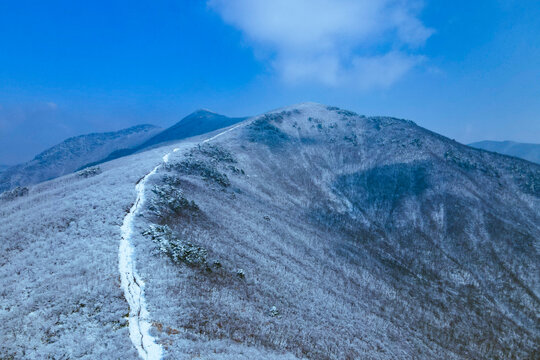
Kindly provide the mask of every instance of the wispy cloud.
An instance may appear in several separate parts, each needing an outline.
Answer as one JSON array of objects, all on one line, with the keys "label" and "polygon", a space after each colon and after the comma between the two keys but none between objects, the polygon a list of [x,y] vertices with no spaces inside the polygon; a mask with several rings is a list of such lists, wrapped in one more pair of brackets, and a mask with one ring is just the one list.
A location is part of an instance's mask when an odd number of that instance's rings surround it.
[{"label": "wispy cloud", "polygon": [[53,102],[45,102],[45,106],[49,109],[52,110],[56,110],[58,107],[59,106],[55,103]]},{"label": "wispy cloud", "polygon": [[246,39],[265,60],[270,62],[282,79],[290,83],[318,82],[329,86],[352,85],[362,88],[385,87],[392,84],[423,59],[416,52],[432,34],[432,30],[424,26],[417,16],[422,4],[415,0],[262,0],[208,0],[208,6],[218,12],[225,22],[236,27],[244,33]]}]

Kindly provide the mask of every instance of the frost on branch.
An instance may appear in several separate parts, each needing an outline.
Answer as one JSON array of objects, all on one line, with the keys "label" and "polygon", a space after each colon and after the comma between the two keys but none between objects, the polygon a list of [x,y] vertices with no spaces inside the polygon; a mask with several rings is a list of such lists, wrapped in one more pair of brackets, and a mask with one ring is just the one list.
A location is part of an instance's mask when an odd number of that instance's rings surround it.
[{"label": "frost on branch", "polygon": [[195,245],[187,241],[182,240],[175,236],[170,228],[166,225],[151,225],[149,229],[143,232],[143,235],[150,238],[153,242],[157,244],[159,252],[165,254],[174,262],[178,264],[184,263],[190,266],[199,266],[207,264],[207,250],[201,247]]},{"label": "frost on branch", "polygon": [[207,161],[190,157],[178,163],[167,164],[166,169],[170,171],[174,170],[182,174],[189,175],[193,175],[202,177],[205,181],[211,181],[216,183],[223,187],[227,187],[230,186],[230,182],[226,174],[222,173],[217,170],[215,165],[208,161]]},{"label": "frost on branch", "polygon": [[87,178],[95,176],[101,174],[102,172],[101,168],[98,166],[94,166],[96,167],[92,167],[84,169],[78,172],[77,175],[84,178]]},{"label": "frost on branch", "polygon": [[149,207],[149,210],[160,217],[168,217],[173,215],[180,216],[184,215],[184,216],[199,212],[199,207],[194,201],[190,201],[184,197],[182,190],[169,185],[164,185],[162,186],[156,186],[151,190],[154,194]]},{"label": "frost on branch", "polygon": [[29,191],[28,187],[17,187],[11,190],[3,192],[5,193],[0,194],[0,199],[9,201],[21,197],[28,195]]}]

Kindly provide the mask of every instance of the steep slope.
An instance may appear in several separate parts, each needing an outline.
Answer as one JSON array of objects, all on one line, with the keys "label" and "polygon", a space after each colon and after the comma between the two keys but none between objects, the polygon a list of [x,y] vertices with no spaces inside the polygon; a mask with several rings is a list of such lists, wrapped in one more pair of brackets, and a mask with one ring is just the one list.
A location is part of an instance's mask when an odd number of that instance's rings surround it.
[{"label": "steep slope", "polygon": [[540,204],[540,167],[524,161],[472,149],[421,128],[410,122],[389,118],[368,118],[335,108],[307,104],[256,117],[226,135],[176,157],[155,181],[154,199],[146,215],[149,229],[138,245],[139,255],[160,249],[163,259],[152,256],[142,258],[138,268],[147,285],[147,301],[155,306],[152,315],[170,357],[194,356],[209,357],[223,339],[256,348],[312,359],[409,359],[454,359],[533,358],[538,357],[540,300],[539,278]]},{"label": "steep slope", "polygon": [[521,143],[510,141],[482,141],[469,144],[469,146],[490,151],[512,156],[518,157],[535,163],[540,164],[540,144]]},{"label": "steep slope", "polygon": [[140,144],[158,132],[159,128],[151,125],[141,125],[114,132],[88,134],[70,138],[59,144],[41,153],[29,162],[11,167],[0,174],[0,192],[19,186],[34,184],[73,172],[85,164],[98,160],[117,149]]},{"label": "steep slope", "polygon": [[160,132],[143,143],[133,147],[120,149],[113,152],[106,157],[96,162],[86,164],[85,167],[92,166],[105,162],[120,158],[158,145],[173,141],[178,141],[187,138],[207,133],[230,126],[246,119],[247,118],[231,118],[206,110],[198,110],[184,118],[172,126]]},{"label": "steep slope", "polygon": [[[144,178],[145,200],[132,219],[131,245],[137,272],[143,283],[151,335],[163,349],[163,358],[246,359],[495,359],[538,359],[539,328],[540,165],[464,146],[403,120],[360,116],[345,110],[314,104],[303,104],[248,119],[218,137],[202,136],[102,164],[102,172],[86,179],[75,174],[38,185],[20,197],[0,201],[0,281],[0,355],[9,358],[137,358],[137,350],[130,344],[127,326],[128,305],[123,297],[117,263],[122,221],[138,197],[134,189]],[[165,165],[161,157],[176,148],[168,157]]]}]

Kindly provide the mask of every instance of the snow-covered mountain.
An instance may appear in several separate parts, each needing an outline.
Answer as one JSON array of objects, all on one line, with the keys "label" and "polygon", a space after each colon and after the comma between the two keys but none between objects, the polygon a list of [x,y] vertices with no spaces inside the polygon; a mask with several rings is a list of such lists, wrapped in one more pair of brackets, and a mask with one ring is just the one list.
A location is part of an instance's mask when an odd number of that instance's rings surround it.
[{"label": "snow-covered mountain", "polygon": [[540,144],[522,143],[515,142],[511,141],[479,141],[481,142],[470,143],[469,146],[490,151],[521,158],[535,163],[540,164]]},{"label": "snow-covered mountain", "polygon": [[0,354],[8,358],[243,359],[529,359],[538,358],[540,298],[540,166],[526,161],[467,147],[404,120],[381,117],[366,117],[333,107],[316,104],[302,104],[253,117],[227,129],[173,143],[99,165],[101,170],[84,177],[74,174],[31,187],[29,191],[0,199]]},{"label": "snow-covered mountain", "polygon": [[157,144],[162,144],[168,142],[182,139],[210,132],[219,129],[227,127],[246,119],[245,117],[235,118],[230,118],[205,109],[201,109],[187,116],[174,125],[157,134],[141,145],[141,148],[148,148]]},{"label": "snow-covered mountain", "polygon": [[94,133],[70,138],[50,148],[39,154],[32,160],[26,163],[10,167],[4,171],[0,173],[0,192],[19,186],[23,186],[37,183],[71,173],[85,164],[98,160],[118,149],[138,145],[159,132],[160,128],[150,125],[140,125],[114,132]]},{"label": "snow-covered mountain", "polygon": [[84,167],[94,166],[98,164],[116,159],[147,149],[173,141],[177,141],[206,133],[230,126],[246,119],[245,117],[235,118],[231,118],[203,109],[195,112],[187,116],[172,126],[158,133],[143,143],[133,147],[120,149],[113,152],[106,157],[96,162],[86,164]]},{"label": "snow-covered mountain", "polygon": [[8,168],[10,167],[6,165],[1,165],[0,163],[0,172],[4,171]]}]

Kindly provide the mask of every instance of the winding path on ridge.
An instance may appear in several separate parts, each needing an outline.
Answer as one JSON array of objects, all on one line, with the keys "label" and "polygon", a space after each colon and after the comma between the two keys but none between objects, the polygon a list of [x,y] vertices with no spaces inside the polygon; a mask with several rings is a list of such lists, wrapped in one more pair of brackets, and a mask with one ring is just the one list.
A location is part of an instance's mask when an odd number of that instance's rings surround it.
[{"label": "winding path on ridge", "polygon": [[[134,203],[125,217],[121,229],[121,239],[119,249],[119,270],[121,278],[121,284],[124,294],[129,306],[129,317],[128,315],[130,339],[137,350],[141,358],[147,360],[157,360],[161,359],[163,352],[162,346],[156,342],[156,339],[150,335],[150,330],[152,325],[144,296],[144,283],[137,273],[134,255],[134,249],[131,240],[133,233],[133,226],[136,216],[145,203],[145,196],[146,184],[149,178],[156,173],[161,166],[168,162],[171,154],[178,151],[179,147],[164,155],[162,163],[158,165],[138,182],[135,187],[137,196]],[[239,124],[201,142],[206,143],[242,125]]]}]

